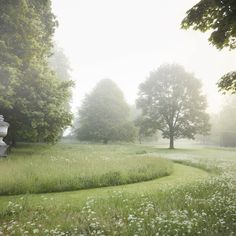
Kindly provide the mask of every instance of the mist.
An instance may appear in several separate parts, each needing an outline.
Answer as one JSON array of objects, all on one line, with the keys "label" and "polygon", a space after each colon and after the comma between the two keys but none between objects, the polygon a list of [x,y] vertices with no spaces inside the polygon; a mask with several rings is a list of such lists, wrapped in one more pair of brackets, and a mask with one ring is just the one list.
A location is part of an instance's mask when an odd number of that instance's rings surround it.
[{"label": "mist", "polygon": [[97,1],[93,0],[83,1],[57,1],[52,1],[53,7],[53,11],[57,18],[59,26],[56,30],[54,38],[56,42],[63,50],[69,60],[72,70],[71,75],[71,79],[75,81],[76,85],[73,91],[72,108],[73,112],[76,113],[86,93],[91,92],[96,83],[102,79],[109,78],[113,80],[121,88],[124,93],[125,98],[130,105],[134,104],[137,97],[138,85],[149,76],[150,72],[156,69],[161,65],[167,63],[176,63],[185,67],[188,72],[192,73],[203,82],[203,90],[207,97],[208,103],[208,111],[211,113],[216,113],[220,111],[222,102],[225,98],[219,92],[216,84],[220,77],[226,73],[235,69],[235,63],[236,57],[235,52],[224,49],[220,51],[210,44],[207,39],[209,34],[190,30],[186,31],[181,28],[181,22],[189,9],[197,2],[196,0],[168,1],[142,0],[138,1],[130,0],[113,1],[105,0]]},{"label": "mist", "polygon": [[0,7],[0,235],[29,235],[102,236],[115,235],[119,236],[204,235],[214,235],[231,236],[236,234],[236,122],[236,52],[236,1],[190,0],[172,1],[142,0],[0,0]]}]

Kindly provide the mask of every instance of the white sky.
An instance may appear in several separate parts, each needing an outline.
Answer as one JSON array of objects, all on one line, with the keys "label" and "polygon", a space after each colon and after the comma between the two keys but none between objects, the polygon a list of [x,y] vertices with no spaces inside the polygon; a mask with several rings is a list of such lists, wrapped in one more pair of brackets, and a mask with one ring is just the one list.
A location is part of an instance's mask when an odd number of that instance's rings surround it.
[{"label": "white sky", "polygon": [[236,51],[219,51],[214,47],[210,45],[207,39],[207,35],[199,32],[180,30],[180,24],[185,15],[185,12],[195,4],[199,0],[180,0],[176,1],[170,0],[61,0],[52,0],[53,4],[53,10],[59,22],[59,26],[56,31],[55,40],[64,51],[70,62],[72,70],[72,79],[76,82],[76,86],[74,90],[73,102],[72,106],[74,113],[81,102],[85,94],[90,92],[97,82],[102,79],[107,78],[113,79],[123,91],[127,102],[131,104],[135,103],[136,96],[138,89],[138,85],[148,77],[150,71],[157,68],[164,63],[177,63],[183,65],[187,71],[194,73],[196,77],[203,81],[204,90],[208,98],[209,111],[213,112],[217,112],[220,107],[221,96],[217,91],[216,83],[220,76],[229,71],[236,69]]}]

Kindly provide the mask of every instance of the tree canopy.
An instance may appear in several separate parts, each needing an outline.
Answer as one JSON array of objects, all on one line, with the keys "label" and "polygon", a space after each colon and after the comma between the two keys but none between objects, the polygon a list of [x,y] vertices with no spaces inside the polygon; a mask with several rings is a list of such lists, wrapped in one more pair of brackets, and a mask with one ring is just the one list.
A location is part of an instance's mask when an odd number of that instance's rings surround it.
[{"label": "tree canopy", "polygon": [[151,137],[155,138],[156,140],[156,137],[153,137],[156,134],[157,134],[155,127],[155,126],[151,120],[146,118],[145,116],[141,116],[141,115],[134,121],[136,128],[137,126],[137,132],[139,143],[141,144],[144,139],[149,137],[150,139]]},{"label": "tree canopy", "polygon": [[30,141],[47,141],[52,142],[56,140],[64,128],[70,124],[72,116],[65,108],[70,96],[69,88],[73,84],[69,81],[61,82],[48,65],[48,59],[51,54],[51,50],[53,45],[52,38],[57,22],[51,10],[51,0],[2,0],[0,4],[0,87],[0,110],[7,121],[11,124],[8,137],[13,140],[18,139]]},{"label": "tree canopy", "polygon": [[236,126],[235,122],[236,110],[236,96],[234,95],[228,100],[227,100],[223,106],[219,116],[218,127],[221,132],[235,132],[236,134]]},{"label": "tree canopy", "polygon": [[230,72],[221,77],[220,81],[218,83],[219,89],[220,87],[221,91],[223,91],[224,95],[227,91],[229,91],[233,94],[235,94],[236,92],[236,71],[232,71],[234,72]]},{"label": "tree canopy", "polygon": [[191,74],[186,72],[180,65],[163,65],[155,71],[151,72],[150,75],[144,83],[140,84],[139,96],[137,100],[137,106],[142,109],[142,120],[149,124],[149,129],[156,130],[161,130],[163,138],[168,138],[170,141],[170,148],[174,148],[174,139],[181,138],[187,138],[194,139],[194,137],[197,133],[206,134],[209,130],[208,115],[205,111],[206,107],[206,98],[201,93],[201,82]]},{"label": "tree canopy", "polygon": [[236,96],[232,96],[229,100],[225,102],[219,115],[219,117],[217,125],[219,127],[217,127],[220,132],[220,144],[223,146],[235,147],[236,145],[236,127],[235,123],[236,107]]},{"label": "tree canopy", "polygon": [[232,49],[236,48],[236,2],[233,0],[202,0],[199,2],[189,10],[187,11],[187,15],[182,22],[182,27],[187,29],[191,27],[195,30],[199,30],[203,32],[210,30],[211,34],[209,38],[210,42],[216,46],[217,48],[221,49],[225,47]]},{"label": "tree canopy", "polygon": [[122,92],[112,80],[108,79],[104,79],[99,82],[91,93],[84,98],[83,104],[79,112],[79,122],[78,137],[80,140],[97,141],[101,141],[105,143],[109,141],[115,141],[119,140],[124,141],[132,141],[135,136],[135,130],[133,125],[129,120],[129,108],[127,104],[124,99]]},{"label": "tree canopy", "polygon": [[49,59],[49,64],[52,69],[56,74],[56,76],[62,80],[62,81],[66,81],[70,80],[70,74],[71,70],[69,61],[62,48],[58,47],[55,43],[52,52],[52,54]]},{"label": "tree canopy", "polygon": [[222,110],[215,114],[211,114],[211,123],[212,127],[211,130],[211,134],[204,140],[209,143],[208,144],[212,145],[231,146],[236,146],[236,127],[235,123],[236,109],[236,97],[235,95],[228,97],[227,98],[222,105]]},{"label": "tree canopy", "polygon": [[[186,29],[191,28],[202,31],[202,32],[211,31],[209,41],[219,49],[227,48],[232,49],[236,48],[236,0],[200,0],[197,4],[187,11],[187,15],[182,22],[182,28]],[[235,94],[236,90],[236,72],[230,72],[221,78],[218,84],[220,90],[225,91],[230,91]]]}]

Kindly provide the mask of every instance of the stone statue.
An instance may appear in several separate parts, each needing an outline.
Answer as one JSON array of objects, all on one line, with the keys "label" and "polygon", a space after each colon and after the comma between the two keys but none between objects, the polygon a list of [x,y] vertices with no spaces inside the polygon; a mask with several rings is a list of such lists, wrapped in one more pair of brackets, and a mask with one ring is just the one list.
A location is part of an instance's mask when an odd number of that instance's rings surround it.
[{"label": "stone statue", "polygon": [[7,136],[8,129],[9,125],[9,123],[5,122],[3,117],[4,116],[0,115],[0,157],[5,157],[7,156],[7,152],[8,146],[3,140],[3,138]]}]

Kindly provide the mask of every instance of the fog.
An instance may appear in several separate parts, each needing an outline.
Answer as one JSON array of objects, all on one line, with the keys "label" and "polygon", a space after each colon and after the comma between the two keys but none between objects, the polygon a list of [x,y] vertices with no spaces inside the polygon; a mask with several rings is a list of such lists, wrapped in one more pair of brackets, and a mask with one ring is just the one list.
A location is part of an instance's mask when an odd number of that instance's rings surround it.
[{"label": "fog", "polygon": [[114,80],[123,91],[126,99],[129,104],[134,104],[139,84],[149,75],[149,72],[157,68],[164,63],[177,63],[183,65],[187,71],[194,73],[196,77],[202,80],[204,91],[208,99],[208,112],[219,112],[222,97],[218,91],[216,84],[217,80],[225,73],[235,69],[236,53],[226,50],[219,51],[207,42],[208,34],[189,30],[187,31],[181,29],[180,24],[185,15],[186,11],[198,1],[194,0],[186,0],[176,1],[168,0],[164,1],[150,0],[121,0],[117,1],[111,0],[102,0],[98,1],[94,0],[65,0],[63,1],[53,0],[53,11],[57,18],[59,25],[55,34],[55,40],[59,46],[63,49],[70,62],[72,70],[71,77],[76,83],[73,93],[72,108],[74,113],[76,111],[86,93],[89,93],[96,83],[101,79],[108,78]]}]

